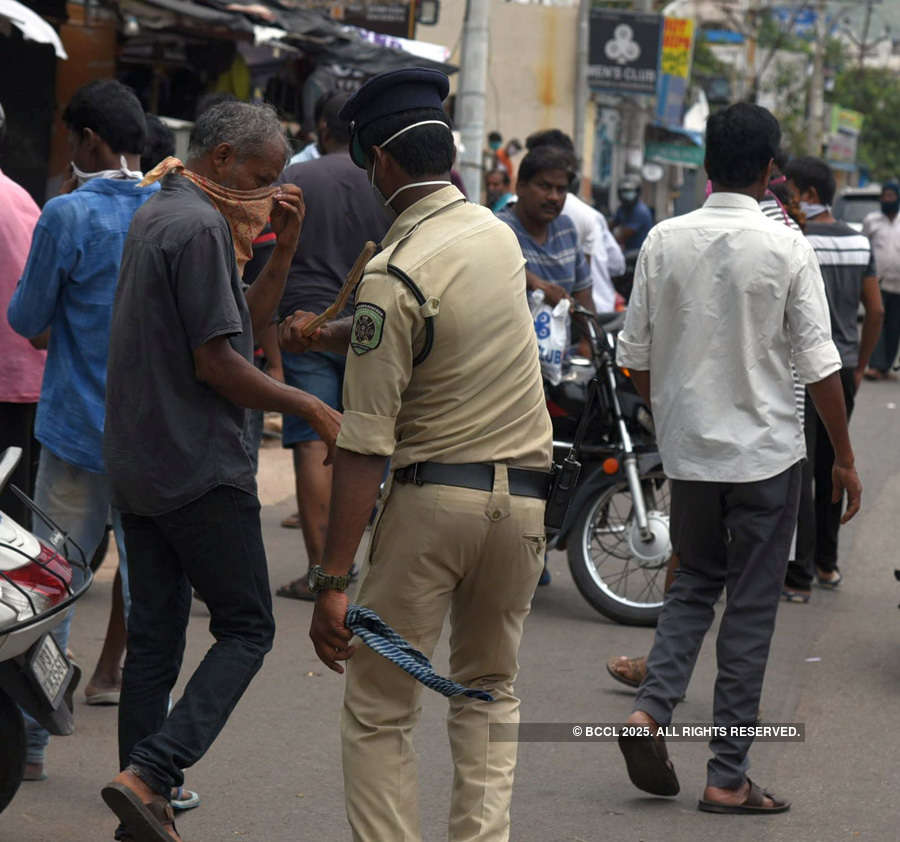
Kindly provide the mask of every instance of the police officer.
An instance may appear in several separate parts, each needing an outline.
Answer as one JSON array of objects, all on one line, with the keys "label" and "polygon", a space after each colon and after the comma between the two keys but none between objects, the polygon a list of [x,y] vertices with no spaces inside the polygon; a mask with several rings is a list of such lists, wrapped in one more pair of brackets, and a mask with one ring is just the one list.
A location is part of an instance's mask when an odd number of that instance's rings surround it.
[{"label": "police officer", "polygon": [[544,400],[535,335],[526,300],[524,261],[514,233],[485,208],[469,203],[449,181],[455,146],[441,103],[449,91],[446,75],[432,70],[408,69],[374,76],[347,104],[341,115],[352,122],[351,155],[397,217],[359,284],[354,318],[326,326],[310,344],[299,336],[308,314],[298,313],[281,326],[282,344],[289,350],[340,349],[347,353],[342,430],[338,441],[328,534],[323,562],[311,570],[310,583],[317,596],[310,634],[320,659],[337,673],[349,657],[341,725],[346,802],[355,841],[421,840],[412,731],[418,716],[421,684],[366,646],[352,646],[344,623],[350,567],[376,497],[388,456],[393,470],[388,494],[373,533],[368,570],[356,600],[371,609],[430,658],[449,611],[451,629],[450,678],[493,694],[494,703],[457,697],[450,700],[448,729],[454,766],[449,832],[451,842],[507,840],[516,744],[489,740],[489,722],[517,722],[519,703],[513,688],[523,624],[544,562],[543,516],[551,456],[551,427]]}]

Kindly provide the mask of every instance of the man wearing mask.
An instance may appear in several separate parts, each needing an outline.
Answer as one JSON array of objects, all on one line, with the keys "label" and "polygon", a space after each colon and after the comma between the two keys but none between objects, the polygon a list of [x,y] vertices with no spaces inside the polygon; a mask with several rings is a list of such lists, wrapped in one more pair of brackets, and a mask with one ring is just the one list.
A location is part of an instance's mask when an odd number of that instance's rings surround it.
[{"label": "man wearing mask", "polygon": [[[71,173],[63,194],[48,201],[36,226],[26,267],[8,308],[8,320],[13,329],[39,347],[49,347],[34,431],[41,447],[34,497],[36,504],[67,532],[90,560],[103,538],[110,515],[110,487],[102,452],[109,330],[123,246],[133,215],[159,188],[138,188],[140,159],[146,139],[146,122],[142,106],[132,91],[116,81],[96,81],[79,88],[63,113],[71,155]],[[119,694],[122,636],[120,632],[109,637],[101,661],[86,689],[87,703],[116,703]],[[42,780],[44,757],[50,734],[29,720],[26,778]],[[71,613],[54,633],[63,649],[68,641]],[[127,564],[121,529],[116,515],[114,522],[123,572]],[[51,530],[37,519],[33,529],[40,538],[49,539]],[[122,575],[117,573],[116,590],[121,593]],[[121,607],[114,602],[114,612],[120,615]]]},{"label": "man wearing mask", "polygon": [[865,373],[866,378],[872,380],[895,379],[891,371],[900,345],[900,183],[889,182],[884,185],[881,196],[881,210],[868,215],[863,222],[863,232],[869,239],[872,245],[884,306],[884,323],[878,343],[871,357],[870,366]]},{"label": "man wearing mask", "polygon": [[[290,149],[273,109],[228,101],[204,112],[192,129],[186,166],[170,157],[146,177],[162,180],[162,190],[135,215],[124,250],[110,337],[104,451],[116,506],[120,511],[128,550],[132,598],[119,718],[119,774],[101,793],[121,821],[120,837],[165,842],[179,839],[167,798],[172,788],[183,785],[183,773],[209,749],[273,644],[274,625],[254,472],[242,439],[245,409],[278,410],[306,418],[329,446],[333,446],[341,417],[319,400],[266,376],[251,363],[255,338],[272,322],[297,243],[303,215],[303,197],[295,185],[272,186],[283,170]],[[180,672],[193,586],[208,608],[214,642],[170,713],[167,700]],[[277,241],[271,257],[245,295],[241,273],[251,253],[251,242],[269,219]]]},{"label": "man wearing mask", "polygon": [[627,176],[620,181],[617,195],[621,204],[615,213],[613,220],[613,230],[617,240],[626,253],[639,251],[647,235],[654,224],[652,213],[648,207],[640,198],[640,180],[634,176]]},{"label": "man wearing mask", "polygon": [[[346,626],[348,573],[377,495],[387,456],[392,458],[393,475],[371,545],[371,562],[356,599],[430,657],[449,613],[452,679],[492,694],[495,701],[455,696],[449,702],[448,730],[454,770],[447,838],[453,842],[508,840],[516,745],[490,739],[490,722],[518,722],[519,702],[514,690],[518,648],[544,554],[543,510],[552,436],[541,384],[536,337],[524,294],[523,256],[512,232],[485,209],[467,201],[449,180],[454,144],[441,105],[449,90],[448,77],[434,70],[413,68],[381,74],[367,82],[341,112],[353,123],[352,156],[397,215],[359,285],[354,320],[327,324],[318,338],[348,354],[344,396],[346,411],[338,448],[325,559],[310,577],[318,596],[309,632],[321,661],[339,673],[349,657],[341,727],[347,812],[356,842],[421,841],[413,731],[418,714],[421,685],[373,649],[349,644],[353,634]],[[304,349],[300,318],[284,325],[282,341]],[[488,277],[492,294],[482,295]]]},{"label": "man wearing mask", "polygon": [[[816,255],[823,277],[830,316],[832,337],[841,358],[840,377],[848,421],[852,414],[857,391],[881,329],[883,310],[871,248],[865,236],[833,218],[830,209],[835,190],[835,180],[829,165],[817,157],[799,157],[792,160],[783,168],[789,187],[797,196],[806,219],[805,234]],[[835,456],[824,423],[814,409],[811,398],[807,397],[805,412],[805,431],[808,459],[804,464],[797,532],[796,559],[789,564],[784,589],[785,598],[794,602],[808,602],[811,587],[814,577],[820,586],[829,589],[837,587],[843,578],[838,568],[838,536],[844,501],[832,502],[832,472]],[[861,332],[856,318],[861,303],[865,313]]]},{"label": "man wearing mask", "polygon": [[[294,255],[279,310],[282,319],[299,310],[319,314],[333,302],[366,240],[380,241],[390,225],[388,214],[371,189],[364,171],[355,165],[348,154],[349,127],[338,115],[351,95],[336,91],[323,103],[318,126],[318,142],[323,155],[316,160],[289,166],[280,178],[280,182],[294,184],[302,190],[307,208],[301,240]],[[310,567],[322,561],[332,485],[332,467],[326,464],[327,445],[304,419],[285,414],[282,433],[283,447],[292,449],[299,519]],[[286,384],[315,395],[336,410],[340,410],[346,356],[325,351],[295,354],[286,351],[281,354]],[[308,569],[303,576],[281,586],[276,592],[278,596],[312,601],[315,597],[308,589]]]}]

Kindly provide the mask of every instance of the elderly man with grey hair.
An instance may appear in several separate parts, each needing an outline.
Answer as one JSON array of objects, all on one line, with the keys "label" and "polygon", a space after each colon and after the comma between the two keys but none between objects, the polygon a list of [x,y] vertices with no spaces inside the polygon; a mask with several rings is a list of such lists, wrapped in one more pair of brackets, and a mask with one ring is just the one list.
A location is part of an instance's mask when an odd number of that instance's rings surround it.
[{"label": "elderly man with grey hair", "polygon": [[[305,213],[301,191],[293,185],[273,186],[290,152],[274,110],[227,101],[202,114],[193,129],[187,163],[169,159],[148,176],[162,178],[162,189],[135,216],[126,241],[111,328],[104,449],[115,505],[121,512],[129,561],[132,601],[119,714],[120,774],[102,790],[103,799],[122,821],[115,838],[142,842],[179,840],[168,801],[170,791],[184,782],[182,772],[206,753],[272,646],[274,624],[254,473],[240,437],[246,408],[272,410],[304,417],[333,451],[341,416],[314,397],[269,378],[251,364],[255,335],[271,322],[282,293]],[[209,608],[214,642],[174,708],[167,712],[169,696],[181,667],[193,587]],[[278,241],[271,258],[245,296],[241,274],[252,240],[268,217]]]}]

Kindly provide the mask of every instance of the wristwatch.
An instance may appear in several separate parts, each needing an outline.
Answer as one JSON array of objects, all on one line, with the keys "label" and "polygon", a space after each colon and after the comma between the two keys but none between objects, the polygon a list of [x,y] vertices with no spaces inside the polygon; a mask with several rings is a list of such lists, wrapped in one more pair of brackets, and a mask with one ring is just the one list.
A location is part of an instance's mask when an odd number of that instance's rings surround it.
[{"label": "wristwatch", "polygon": [[325,572],[321,565],[315,565],[309,570],[308,579],[309,590],[313,593],[318,593],[325,590],[345,591],[351,581],[351,577],[349,573],[344,575],[330,575]]}]

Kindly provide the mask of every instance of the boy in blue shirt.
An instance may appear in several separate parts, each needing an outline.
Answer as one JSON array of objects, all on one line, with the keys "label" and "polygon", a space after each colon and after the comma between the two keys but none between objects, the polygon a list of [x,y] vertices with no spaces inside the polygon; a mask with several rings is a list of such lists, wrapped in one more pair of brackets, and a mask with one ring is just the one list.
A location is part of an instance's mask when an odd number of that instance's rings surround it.
[{"label": "boy in blue shirt", "polygon": [[[49,348],[36,419],[35,435],[42,445],[34,495],[37,505],[69,534],[90,561],[104,535],[110,515],[110,492],[102,455],[107,359],[112,308],[125,238],[134,213],[159,187],[138,188],[140,157],[145,143],[146,121],[140,102],[130,89],[113,80],[91,82],[77,91],[62,115],[69,132],[71,175],[60,195],[47,202],[36,226],[26,266],[6,314],[13,329],[37,346]],[[122,594],[128,607],[127,575],[117,574],[113,611],[103,653],[85,692],[89,703],[117,704],[121,661],[125,643]],[[26,779],[43,780],[43,763],[50,734],[29,720]],[[68,641],[71,615],[53,632],[64,650]],[[114,518],[122,572],[126,554],[118,520]],[[33,532],[46,541],[51,531],[36,518]]]}]

